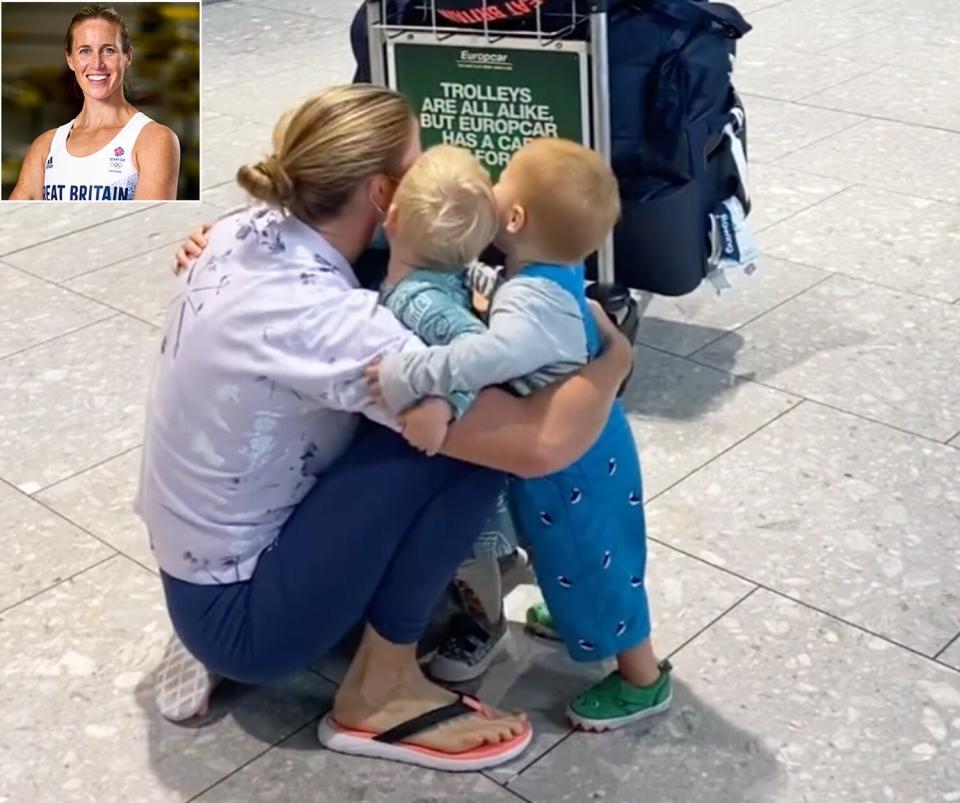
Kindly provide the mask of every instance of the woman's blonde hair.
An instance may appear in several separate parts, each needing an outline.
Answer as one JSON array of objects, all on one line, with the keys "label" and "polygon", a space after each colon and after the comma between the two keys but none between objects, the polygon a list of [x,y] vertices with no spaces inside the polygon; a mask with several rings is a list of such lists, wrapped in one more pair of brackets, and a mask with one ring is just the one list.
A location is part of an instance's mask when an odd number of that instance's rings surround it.
[{"label": "woman's blonde hair", "polygon": [[281,117],[273,133],[273,153],[263,161],[241,167],[236,180],[251,196],[272,205],[282,207],[305,221],[328,219],[340,213],[363,182],[380,174],[399,178],[404,155],[410,146],[415,118],[407,102],[392,90],[365,84],[330,87]]},{"label": "woman's blonde hair", "polygon": [[467,149],[446,145],[438,145],[428,150],[415,162],[398,187],[393,202],[397,210],[396,236],[411,247],[419,267],[456,270],[477,259],[496,236],[499,225],[490,175]]},{"label": "woman's blonde hair", "polygon": [[130,41],[128,28],[121,14],[112,7],[97,5],[83,7],[74,14],[69,24],[65,37],[65,53],[72,54],[73,48],[73,30],[80,23],[95,19],[103,19],[117,26],[120,37],[121,51],[125,54],[130,52]]}]

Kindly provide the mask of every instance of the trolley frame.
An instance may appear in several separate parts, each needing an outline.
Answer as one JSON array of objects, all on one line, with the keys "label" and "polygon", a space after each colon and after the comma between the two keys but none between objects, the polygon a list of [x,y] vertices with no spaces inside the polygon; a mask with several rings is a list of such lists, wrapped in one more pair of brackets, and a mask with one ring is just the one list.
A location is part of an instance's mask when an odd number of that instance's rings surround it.
[{"label": "trolley frame", "polygon": [[[366,7],[372,83],[385,86],[396,80],[393,44],[403,42],[453,47],[487,48],[533,51],[537,50],[572,51],[585,54],[587,62],[587,74],[581,69],[579,86],[573,88],[579,93],[587,142],[610,162],[612,152],[610,119],[608,19],[607,0],[591,0],[586,14],[578,12],[576,0],[570,0],[570,23],[552,31],[544,31],[541,6],[535,9],[535,29],[506,32],[490,28],[486,11],[492,3],[482,0],[480,7],[485,21],[474,27],[453,27],[441,25],[435,0],[423,0],[431,12],[431,24],[423,26],[403,25],[389,17],[387,0],[366,0]],[[602,286],[615,284],[612,233],[598,253],[597,279]],[[570,37],[588,21],[589,38],[583,40]],[[559,21],[567,16],[554,15]]]}]

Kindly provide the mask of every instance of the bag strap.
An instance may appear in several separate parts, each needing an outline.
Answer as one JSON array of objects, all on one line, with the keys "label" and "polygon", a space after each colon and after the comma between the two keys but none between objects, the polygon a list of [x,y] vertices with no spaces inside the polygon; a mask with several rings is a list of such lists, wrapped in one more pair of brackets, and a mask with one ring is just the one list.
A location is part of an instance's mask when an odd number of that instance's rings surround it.
[{"label": "bag strap", "polygon": [[740,38],[748,33],[753,28],[736,8],[720,2],[706,2],[702,0],[642,0],[634,6],[652,9],[666,16],[694,27],[708,27],[717,25],[724,29],[732,38]]}]

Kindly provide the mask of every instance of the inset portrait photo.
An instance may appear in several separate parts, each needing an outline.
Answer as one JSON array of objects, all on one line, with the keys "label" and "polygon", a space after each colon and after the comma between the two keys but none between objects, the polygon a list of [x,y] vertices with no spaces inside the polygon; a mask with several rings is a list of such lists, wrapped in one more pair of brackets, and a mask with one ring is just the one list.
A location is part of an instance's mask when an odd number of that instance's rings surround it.
[{"label": "inset portrait photo", "polygon": [[82,202],[200,200],[200,2],[122,2],[106,4],[47,2],[4,2],[0,11],[2,46],[0,81],[2,88],[2,200]]}]

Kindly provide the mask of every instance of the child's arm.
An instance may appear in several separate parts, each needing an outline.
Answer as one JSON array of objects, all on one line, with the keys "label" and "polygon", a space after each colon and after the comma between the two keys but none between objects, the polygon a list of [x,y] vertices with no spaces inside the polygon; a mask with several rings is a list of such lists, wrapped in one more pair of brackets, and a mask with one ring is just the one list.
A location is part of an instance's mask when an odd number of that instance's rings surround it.
[{"label": "child's arm", "polygon": [[496,295],[487,331],[458,338],[447,346],[429,348],[421,352],[389,355],[379,366],[379,384],[384,399],[391,410],[400,411],[426,396],[445,396],[454,391],[476,391],[526,375],[546,366],[558,363],[583,364],[587,361],[584,327],[578,304],[566,291],[545,280],[517,278],[507,283]]},{"label": "child's arm", "polygon": [[[394,295],[387,299],[387,307],[393,311],[401,323],[417,335],[420,340],[428,346],[438,346],[447,345],[455,339],[464,335],[485,333],[488,328],[465,307],[456,303],[440,288],[428,287],[419,290],[413,298],[403,303],[390,303],[398,297]],[[477,398],[475,392],[455,390],[443,394],[453,407],[457,418],[462,417]]]}]

